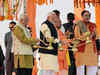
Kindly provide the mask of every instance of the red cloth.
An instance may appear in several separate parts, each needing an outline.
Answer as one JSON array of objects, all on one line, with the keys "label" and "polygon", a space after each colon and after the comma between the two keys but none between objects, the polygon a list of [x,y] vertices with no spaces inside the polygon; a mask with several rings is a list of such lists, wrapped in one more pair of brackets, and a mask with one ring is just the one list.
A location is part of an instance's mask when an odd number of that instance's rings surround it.
[{"label": "red cloth", "polygon": [[[94,23],[90,22],[89,22],[88,26],[89,25],[88,29],[89,27],[90,33],[92,36],[92,40],[94,47],[94,51],[95,53],[97,49],[96,48],[96,37],[95,36],[96,32],[95,34],[96,30],[96,25]],[[87,41],[79,41],[81,42],[77,45],[79,46],[77,47],[79,52],[84,52],[85,50],[86,43],[85,45],[85,42]],[[80,44],[84,44],[82,45],[80,47]]]},{"label": "red cloth", "polygon": [[[85,48],[85,41],[80,41],[80,42],[77,47],[79,52],[84,52]],[[82,44],[82,45],[81,46],[81,44]]]}]

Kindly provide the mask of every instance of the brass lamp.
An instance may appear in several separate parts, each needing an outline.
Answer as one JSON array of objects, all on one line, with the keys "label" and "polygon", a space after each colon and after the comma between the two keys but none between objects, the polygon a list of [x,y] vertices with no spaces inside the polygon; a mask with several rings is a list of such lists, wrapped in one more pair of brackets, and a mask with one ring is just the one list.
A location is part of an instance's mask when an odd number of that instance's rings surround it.
[{"label": "brass lamp", "polygon": [[48,39],[49,45],[47,48],[49,50],[53,49],[52,44],[54,41],[54,37],[52,37]]},{"label": "brass lamp", "polygon": [[58,45],[60,47],[58,47],[60,51],[63,51],[65,49],[62,47],[62,43],[60,41]]},{"label": "brass lamp", "polygon": [[90,32],[87,32],[85,33],[86,37],[86,43],[90,43],[92,41],[88,38],[90,37]]},{"label": "brass lamp", "polygon": [[72,52],[73,51],[78,51],[77,46],[79,42],[79,40],[73,40]]}]

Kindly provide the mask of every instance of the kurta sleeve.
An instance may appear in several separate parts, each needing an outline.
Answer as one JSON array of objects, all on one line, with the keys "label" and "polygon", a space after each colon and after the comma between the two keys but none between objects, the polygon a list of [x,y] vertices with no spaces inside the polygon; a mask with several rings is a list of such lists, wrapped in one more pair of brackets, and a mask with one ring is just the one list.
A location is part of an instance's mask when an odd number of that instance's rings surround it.
[{"label": "kurta sleeve", "polygon": [[75,25],[75,31],[74,29],[75,38],[79,38],[80,36],[80,30],[78,25]]},{"label": "kurta sleeve", "polygon": [[76,23],[74,33],[75,34],[75,38],[81,40],[86,40],[86,38],[85,33],[82,33],[81,35],[80,28]]},{"label": "kurta sleeve", "polygon": [[96,39],[99,39],[100,37],[99,32],[98,34],[97,28],[95,32],[96,34]]},{"label": "kurta sleeve", "polygon": [[51,38],[51,34],[50,30],[46,24],[42,24],[41,27],[41,29],[40,29],[43,34],[44,35],[46,39]]},{"label": "kurta sleeve", "polygon": [[22,42],[26,44],[33,45],[35,45],[37,42],[38,41],[32,38],[27,38],[23,30],[24,29],[22,29],[18,26],[16,26],[13,32],[16,37]]}]

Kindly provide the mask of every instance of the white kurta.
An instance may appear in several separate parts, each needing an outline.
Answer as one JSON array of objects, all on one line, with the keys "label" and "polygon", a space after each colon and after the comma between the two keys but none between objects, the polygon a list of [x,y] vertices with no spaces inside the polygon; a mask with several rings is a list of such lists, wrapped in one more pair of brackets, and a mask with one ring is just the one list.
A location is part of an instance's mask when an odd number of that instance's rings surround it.
[{"label": "white kurta", "polygon": [[[56,72],[57,72],[59,68],[58,65],[58,57],[55,55],[47,54],[39,53],[40,55],[40,68],[44,70],[52,70]],[[51,33],[47,25],[46,24],[42,24],[44,25],[41,25],[41,31],[44,35],[46,38],[50,38],[51,37]]]}]

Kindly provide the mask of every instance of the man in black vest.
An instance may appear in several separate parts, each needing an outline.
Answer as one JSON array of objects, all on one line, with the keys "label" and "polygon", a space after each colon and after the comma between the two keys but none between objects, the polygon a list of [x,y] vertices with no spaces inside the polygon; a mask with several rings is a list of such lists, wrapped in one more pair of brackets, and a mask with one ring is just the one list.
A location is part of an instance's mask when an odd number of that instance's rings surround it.
[{"label": "man in black vest", "polygon": [[[74,37],[74,22],[73,22],[75,18],[73,13],[68,13],[67,17],[68,23],[63,24],[64,28],[65,28],[65,32],[67,39],[68,39],[72,40]],[[69,51],[70,60],[71,62],[71,66],[69,66],[68,75],[76,75],[76,71],[75,60],[74,56],[73,51]],[[71,50],[70,46],[69,49]]]},{"label": "man in black vest", "polygon": [[49,38],[50,40],[53,36],[54,40],[58,39],[58,35],[56,29],[54,25],[55,23],[55,18],[57,17],[55,13],[54,12],[50,12],[48,15],[47,20],[46,21],[42,23],[40,31],[40,39],[44,41],[45,43],[45,44],[42,42],[40,42],[40,46],[44,47],[45,48],[41,48],[39,49],[40,59],[40,65],[41,69],[40,74],[43,75],[55,75],[55,72],[58,72],[58,61],[57,56],[58,52],[57,54],[58,47],[58,43],[54,42],[56,43],[52,43],[52,47],[54,47],[52,49],[48,49],[48,44],[50,43],[49,40]]}]

